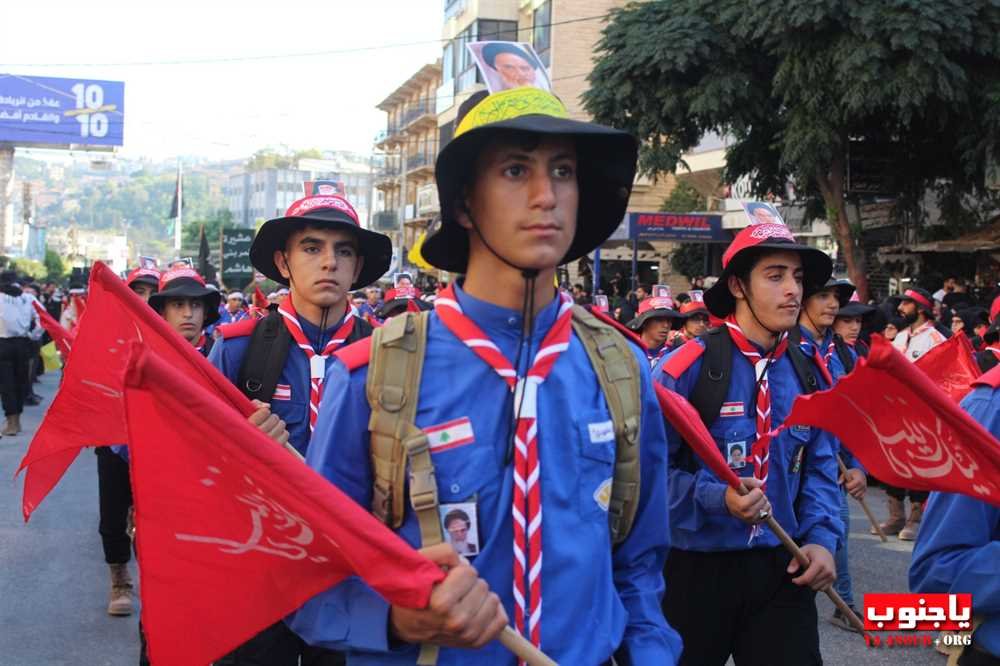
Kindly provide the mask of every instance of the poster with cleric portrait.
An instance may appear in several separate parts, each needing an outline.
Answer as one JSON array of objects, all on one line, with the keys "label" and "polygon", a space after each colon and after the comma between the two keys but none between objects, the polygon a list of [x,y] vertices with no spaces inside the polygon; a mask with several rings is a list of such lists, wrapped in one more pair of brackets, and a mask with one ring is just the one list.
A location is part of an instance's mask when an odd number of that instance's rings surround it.
[{"label": "poster with cleric portrait", "polygon": [[522,87],[535,87],[551,93],[551,83],[546,69],[530,44],[522,42],[492,41],[467,43],[467,47],[478,67],[490,93]]}]

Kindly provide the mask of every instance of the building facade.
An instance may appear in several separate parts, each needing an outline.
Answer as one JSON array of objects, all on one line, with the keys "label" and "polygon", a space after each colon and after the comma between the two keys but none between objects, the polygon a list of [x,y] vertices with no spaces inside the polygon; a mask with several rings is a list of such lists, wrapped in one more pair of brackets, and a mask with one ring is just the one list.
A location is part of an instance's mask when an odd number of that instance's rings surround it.
[{"label": "building facade", "polygon": [[375,107],[387,113],[387,128],[375,137],[375,149],[379,166],[375,178],[375,187],[382,195],[381,208],[372,216],[372,228],[390,236],[397,253],[404,255],[438,212],[437,193],[434,178],[434,163],[439,149],[438,122],[435,97],[441,84],[441,62],[424,65]]}]

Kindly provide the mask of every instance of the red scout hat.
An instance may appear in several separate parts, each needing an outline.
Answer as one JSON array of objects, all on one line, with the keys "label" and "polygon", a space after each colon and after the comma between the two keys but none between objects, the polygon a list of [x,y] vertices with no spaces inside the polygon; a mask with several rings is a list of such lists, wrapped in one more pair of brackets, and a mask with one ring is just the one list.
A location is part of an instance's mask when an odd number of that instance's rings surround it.
[{"label": "red scout hat", "polygon": [[221,300],[221,295],[217,290],[207,287],[203,278],[198,272],[188,266],[182,266],[163,273],[160,279],[158,291],[150,297],[149,305],[159,312],[163,309],[167,300],[173,298],[189,298],[202,300],[205,305],[204,326],[214,323],[220,318],[219,307]]},{"label": "red scout hat", "polygon": [[392,248],[390,239],[385,235],[363,228],[356,212],[346,198],[338,195],[317,195],[302,198],[292,203],[283,217],[272,219],[264,223],[257,232],[250,250],[250,256],[253,266],[267,277],[283,285],[288,285],[289,281],[282,276],[274,261],[274,251],[284,250],[289,234],[301,228],[302,221],[311,225],[348,230],[357,237],[360,255],[364,257],[364,264],[356,281],[350,287],[351,291],[366,286],[376,281],[388,270],[391,262]]},{"label": "red scout hat", "polygon": [[658,318],[664,318],[675,319],[681,315],[673,308],[673,302],[672,298],[663,296],[657,297],[648,297],[644,299],[639,303],[637,316],[627,324],[628,328],[639,331],[648,320]]},{"label": "red scout hat", "polygon": [[161,275],[159,271],[154,269],[140,267],[131,271],[126,278],[126,285],[130,286],[135,282],[153,285],[151,286],[158,289]]},{"label": "red scout hat", "polygon": [[782,223],[766,223],[748,226],[739,232],[724,253],[722,259],[723,270],[717,282],[705,292],[704,299],[709,311],[718,317],[726,317],[735,310],[735,299],[728,289],[728,277],[761,250],[796,252],[801,256],[804,272],[804,282],[805,286],[826,284],[832,272],[832,262],[829,256],[815,248],[797,243],[790,230]]}]

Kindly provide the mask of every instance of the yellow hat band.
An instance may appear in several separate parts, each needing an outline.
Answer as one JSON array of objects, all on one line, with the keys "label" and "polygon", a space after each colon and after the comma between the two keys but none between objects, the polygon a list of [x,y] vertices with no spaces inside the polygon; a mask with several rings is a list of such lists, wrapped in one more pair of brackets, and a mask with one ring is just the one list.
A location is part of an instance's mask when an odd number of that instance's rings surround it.
[{"label": "yellow hat band", "polygon": [[550,93],[534,87],[520,87],[490,94],[465,115],[454,134],[455,139],[468,131],[482,126],[528,115],[545,115],[560,118],[568,118],[569,114],[560,100]]}]

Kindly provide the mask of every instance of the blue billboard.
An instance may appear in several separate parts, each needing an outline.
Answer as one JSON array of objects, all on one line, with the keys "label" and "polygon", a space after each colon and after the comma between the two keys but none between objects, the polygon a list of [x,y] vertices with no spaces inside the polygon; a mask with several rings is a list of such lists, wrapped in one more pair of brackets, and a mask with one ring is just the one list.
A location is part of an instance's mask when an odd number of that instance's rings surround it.
[{"label": "blue billboard", "polygon": [[48,145],[65,146],[74,145],[114,147],[123,145],[124,107],[124,83],[111,81],[25,76],[0,73],[0,143],[12,143],[16,145]]},{"label": "blue billboard", "polygon": [[717,214],[653,212],[649,213],[629,213],[629,238],[641,240],[665,240],[685,242],[729,242],[732,238],[731,233],[722,228],[722,216]]}]

